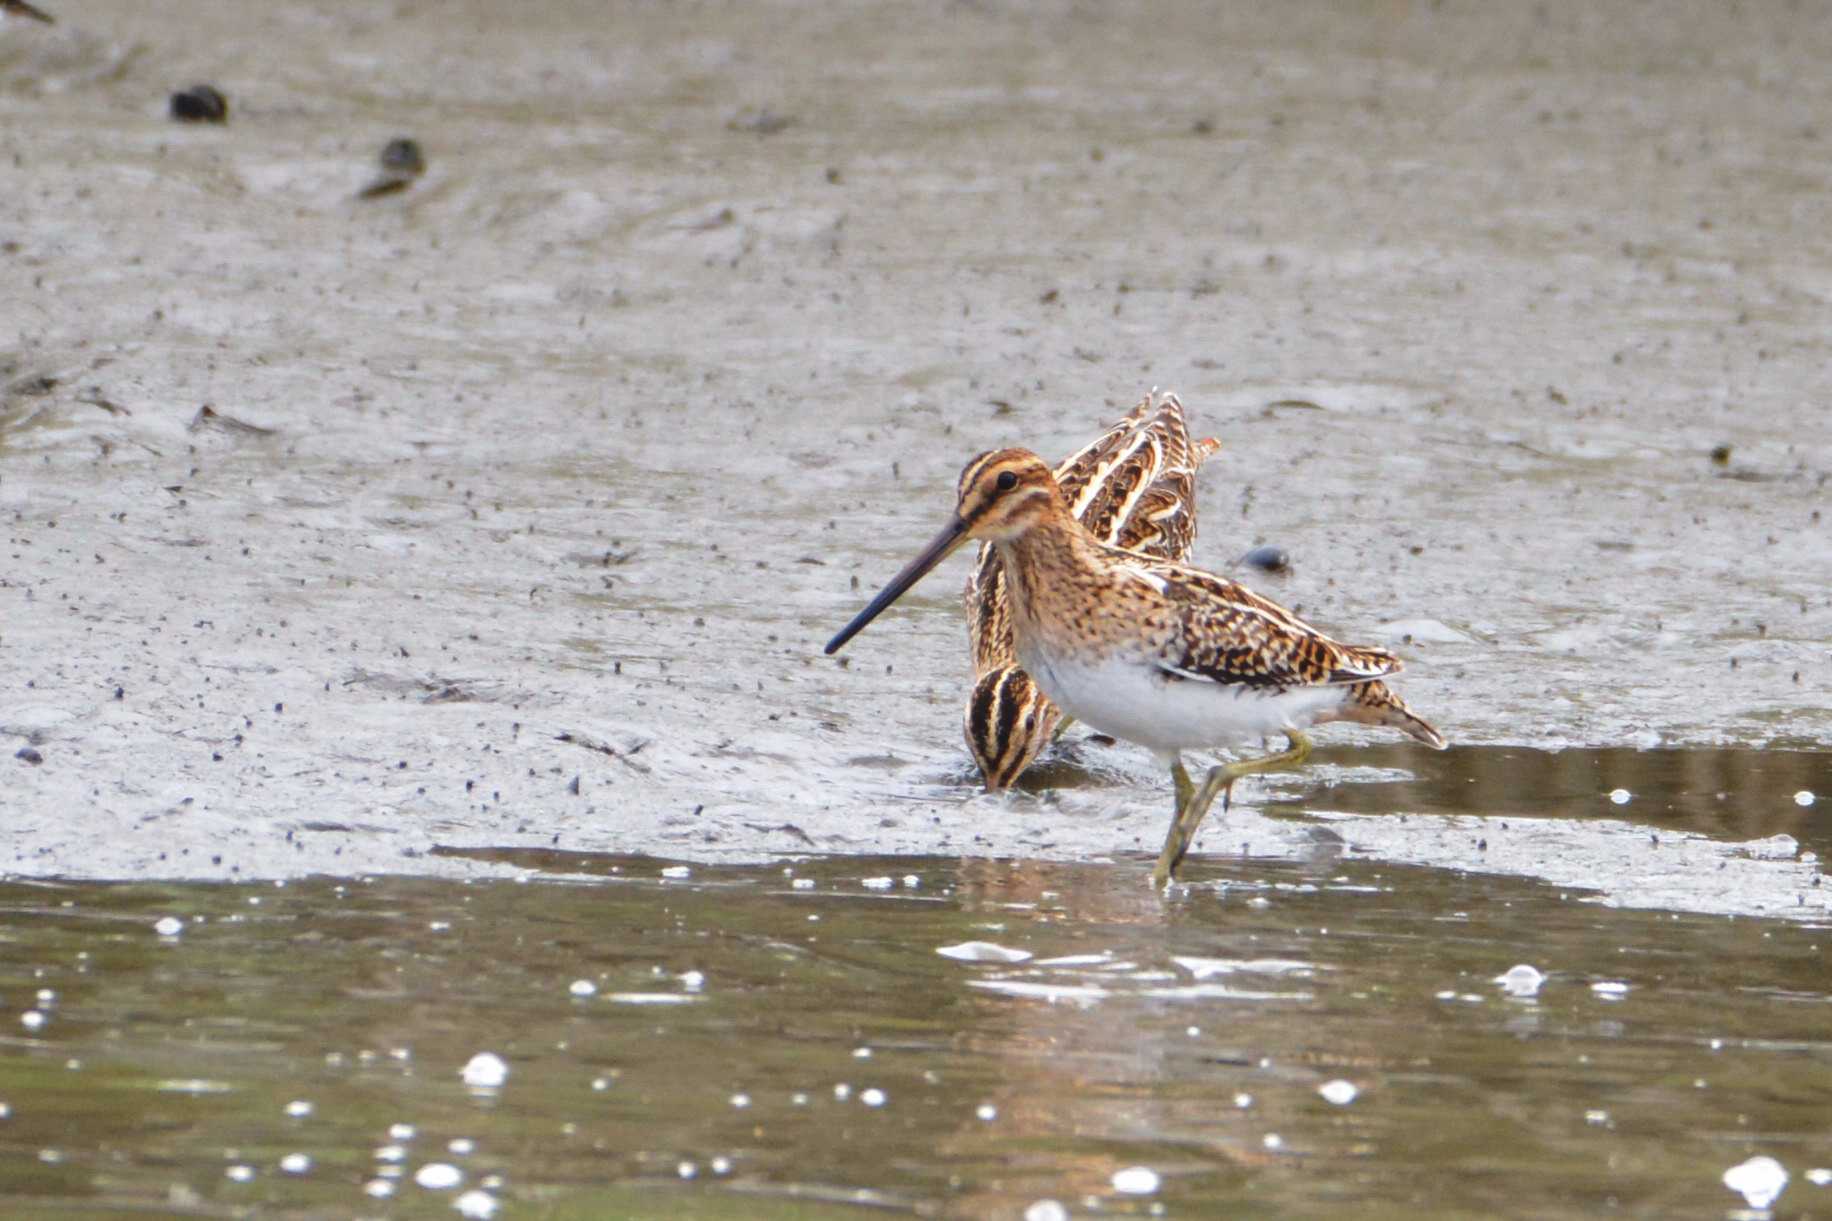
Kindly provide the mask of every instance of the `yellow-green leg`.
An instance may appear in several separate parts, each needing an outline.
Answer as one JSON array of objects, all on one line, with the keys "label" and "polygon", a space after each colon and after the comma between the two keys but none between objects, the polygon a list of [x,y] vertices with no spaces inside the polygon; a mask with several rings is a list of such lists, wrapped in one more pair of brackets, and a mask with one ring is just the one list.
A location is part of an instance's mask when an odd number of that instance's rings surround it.
[{"label": "yellow-green leg", "polygon": [[1074,719],[1066,714],[1063,714],[1052,733],[1051,738],[1052,742],[1060,739],[1070,726],[1074,725]]},{"label": "yellow-green leg", "polygon": [[1172,878],[1194,840],[1195,834],[1217,795],[1222,796],[1224,814],[1228,808],[1234,783],[1242,776],[1300,766],[1307,760],[1312,748],[1308,737],[1300,731],[1287,731],[1289,748],[1282,752],[1214,767],[1209,772],[1200,789],[1195,787],[1180,759],[1173,760],[1172,777],[1176,793],[1177,807],[1164,847],[1152,874],[1153,887],[1162,889]]},{"label": "yellow-green leg", "polygon": [[1171,770],[1175,794],[1175,807],[1165,843],[1152,875],[1153,888],[1161,889],[1169,882],[1172,869],[1181,860],[1186,849],[1178,842],[1183,813],[1189,806],[1196,788],[1179,756],[1172,759]]}]

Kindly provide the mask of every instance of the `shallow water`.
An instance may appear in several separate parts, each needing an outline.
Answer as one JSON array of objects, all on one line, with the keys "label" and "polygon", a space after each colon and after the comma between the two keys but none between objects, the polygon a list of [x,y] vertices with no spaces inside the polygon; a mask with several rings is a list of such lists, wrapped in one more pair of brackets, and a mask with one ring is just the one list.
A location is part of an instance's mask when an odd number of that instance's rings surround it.
[{"label": "shallow water", "polygon": [[[1783,6],[804,5],[384,4],[182,5],[50,0],[58,25],[0,24],[0,522],[0,1029],[0,1189],[33,1212],[450,1216],[452,1204],[558,1216],[901,1210],[1014,1217],[1049,1197],[1075,1211],[1286,1214],[1715,1213],[1740,1203],[1718,1176],[1756,1152],[1794,1172],[1782,1208],[1823,1211],[1806,1173],[1832,1164],[1824,1135],[1827,745],[1832,744],[1825,305],[1832,277],[1823,157],[1832,21]],[[958,736],[965,670],[956,567],[937,574],[835,661],[819,645],[936,527],[963,459],[995,444],[1070,451],[1157,383],[1225,446],[1202,474],[1197,562],[1218,569],[1260,542],[1288,550],[1291,570],[1252,582],[1332,630],[1404,653],[1403,691],[1455,744],[1439,756],[1332,726],[1305,773],[1253,781],[1164,901],[1141,884],[1168,817],[1165,779],[1139,751],[1069,736],[1027,792],[979,795]],[[428,172],[392,195],[359,198],[390,139],[421,143]],[[229,95],[228,125],[174,126],[165,97],[202,80]],[[503,1088],[478,1097],[457,1073],[480,1050],[508,1059]],[[959,962],[935,951],[979,940],[1032,953],[1025,963]],[[1492,979],[1520,961],[1550,973],[1537,998],[1507,998]],[[462,1172],[455,1189],[414,1182],[436,1161]]]},{"label": "shallow water", "polygon": [[[1362,1215],[1716,1215],[1742,1203],[1718,1180],[1756,1151],[1777,1157],[1792,1174],[1783,1211],[1823,1207],[1809,1173],[1832,1164],[1823,1103],[1832,1082],[1825,926],[1612,910],[1532,882],[1366,863],[1206,862],[1202,881],[1160,902],[1130,869],[1028,862],[858,858],[661,876],[665,861],[553,856],[541,861],[597,880],[460,883],[373,878],[255,885],[5,885],[0,984],[7,1035],[0,1047],[0,1183],[19,1207],[93,1215],[447,1215],[458,1196],[506,1215],[804,1216],[880,1212],[1009,1218],[1052,1198],[1077,1214],[1305,1216],[1347,1207]],[[499,1089],[467,1087],[460,1070],[480,1051],[507,1061]],[[1494,979],[1522,962],[1546,973],[1536,996],[1511,997]],[[434,1163],[458,1170],[454,1187],[419,1185]]]},{"label": "shallow water", "polygon": [[1602,815],[1633,821],[1655,830],[1688,832],[1731,843],[1787,834],[1823,857],[1832,849],[1832,762],[1817,751],[1774,749],[1576,749],[1554,752],[1508,747],[1463,747],[1435,754],[1402,748],[1371,746],[1317,751],[1320,764],[1361,769],[1393,768],[1394,772],[1375,780],[1342,779],[1294,801],[1298,808],[1383,816],[1396,811],[1442,816],[1477,813],[1539,819],[1584,819]]}]

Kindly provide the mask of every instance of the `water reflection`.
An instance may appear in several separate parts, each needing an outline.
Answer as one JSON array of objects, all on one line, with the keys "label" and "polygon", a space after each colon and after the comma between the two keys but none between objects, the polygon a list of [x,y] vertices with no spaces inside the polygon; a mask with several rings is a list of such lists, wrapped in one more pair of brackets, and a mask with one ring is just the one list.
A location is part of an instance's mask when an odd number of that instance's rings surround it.
[{"label": "water reflection", "polygon": [[[1787,833],[1824,855],[1832,846],[1832,761],[1824,752],[1751,748],[1640,750],[1630,748],[1578,749],[1554,752],[1508,747],[1454,747],[1443,753],[1386,744],[1317,750],[1316,763],[1355,769],[1399,769],[1376,780],[1350,780],[1287,802],[1304,806],[1314,801],[1345,812],[1382,815],[1396,810],[1430,814],[1492,813],[1531,818],[1616,818],[1665,829],[1693,831],[1721,839],[1747,840]],[[1803,801],[1796,796],[1804,791],[1816,799]]]},{"label": "water reflection", "polygon": [[[560,1210],[561,1215],[811,1216],[890,1208],[924,1215],[1014,1217],[1048,1199],[1075,1213],[1313,1213],[1329,1207],[1476,1215],[1539,1200],[1550,1210],[1694,1211],[1725,1193],[1722,1172],[1758,1153],[1780,1159],[1803,1194],[1824,1164],[1823,1098],[1832,1081],[1821,927],[1597,909],[1527,882],[1349,862],[1330,874],[1283,862],[1215,862],[1212,883],[1160,901],[1128,869],[1030,862],[853,859],[661,877],[667,861],[529,856],[574,879],[469,885],[397,879],[233,887],[1,886],[0,999],[9,1033],[0,1043],[0,1174],[8,1196],[46,1210],[361,1214],[368,1208]],[[973,941],[1030,954],[953,958],[938,951]],[[1544,974],[1524,995],[1496,981],[1521,963]],[[166,916],[186,922],[176,939],[154,929]]]}]

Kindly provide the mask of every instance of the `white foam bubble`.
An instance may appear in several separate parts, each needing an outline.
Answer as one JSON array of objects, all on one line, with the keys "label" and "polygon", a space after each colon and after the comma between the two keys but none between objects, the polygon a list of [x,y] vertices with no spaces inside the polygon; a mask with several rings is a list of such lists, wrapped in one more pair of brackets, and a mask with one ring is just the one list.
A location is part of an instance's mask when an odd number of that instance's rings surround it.
[{"label": "white foam bubble", "polygon": [[492,1217],[500,1207],[497,1198],[480,1189],[473,1189],[462,1194],[454,1200],[453,1207],[463,1217],[480,1219]]},{"label": "white foam bubble", "polygon": [[1742,1196],[1750,1208],[1767,1209],[1784,1191],[1790,1175],[1780,1162],[1770,1156],[1755,1156],[1726,1170],[1721,1177],[1726,1187]]},{"label": "white foam bubble", "polygon": [[494,1089],[503,1086],[509,1074],[508,1064],[499,1056],[490,1052],[478,1052],[466,1063],[461,1071],[461,1076],[466,1085],[474,1089]]},{"label": "white foam bubble", "polygon": [[936,952],[942,956],[961,961],[1016,963],[1026,961],[1033,957],[1032,952],[982,941],[972,941],[937,948]]},{"label": "white foam bubble", "polygon": [[1114,1190],[1122,1194],[1133,1195],[1147,1195],[1157,1193],[1161,1184],[1161,1176],[1155,1171],[1145,1166],[1133,1166],[1116,1171],[1111,1178],[1111,1183]]},{"label": "white foam bubble", "polygon": [[1546,975],[1530,964],[1517,964],[1501,975],[1494,978],[1493,982],[1501,986],[1503,990],[1511,996],[1524,999],[1535,997],[1546,980]]}]

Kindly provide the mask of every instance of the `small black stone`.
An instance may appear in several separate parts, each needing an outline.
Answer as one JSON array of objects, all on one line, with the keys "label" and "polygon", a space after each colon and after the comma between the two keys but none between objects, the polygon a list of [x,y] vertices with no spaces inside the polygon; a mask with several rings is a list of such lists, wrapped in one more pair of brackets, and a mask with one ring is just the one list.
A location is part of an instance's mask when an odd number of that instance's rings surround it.
[{"label": "small black stone", "polygon": [[386,143],[380,155],[380,165],[383,170],[391,173],[417,176],[425,172],[426,165],[424,155],[416,140],[404,137],[398,137]]},{"label": "small black stone", "polygon": [[1290,556],[1286,550],[1275,545],[1268,544],[1253,548],[1244,554],[1239,562],[1247,566],[1269,573],[1283,573],[1290,568]]},{"label": "small black stone", "polygon": [[170,96],[170,114],[173,119],[185,122],[202,122],[225,123],[228,116],[228,102],[222,93],[209,84],[197,84]]},{"label": "small black stone", "polygon": [[37,765],[43,763],[43,757],[39,751],[33,747],[27,745],[16,752],[15,757],[33,765]]},{"label": "small black stone", "polygon": [[398,136],[384,146],[379,158],[383,175],[358,192],[358,198],[371,199],[400,192],[425,172],[426,165],[424,155],[416,140]]}]

